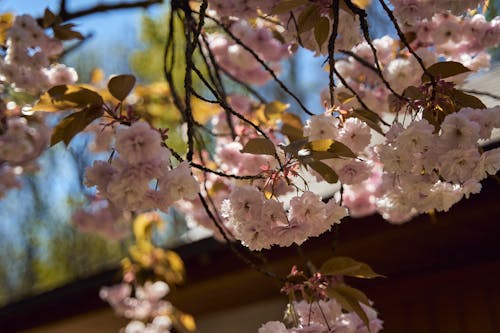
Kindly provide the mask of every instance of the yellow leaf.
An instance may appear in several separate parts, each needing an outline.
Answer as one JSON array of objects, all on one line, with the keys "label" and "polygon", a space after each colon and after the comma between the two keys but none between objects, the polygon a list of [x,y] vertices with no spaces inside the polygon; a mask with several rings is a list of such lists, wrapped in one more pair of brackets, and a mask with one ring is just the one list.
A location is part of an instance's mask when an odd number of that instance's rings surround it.
[{"label": "yellow leaf", "polygon": [[104,79],[104,71],[100,68],[95,68],[91,71],[90,78],[90,83],[94,85],[101,83]]},{"label": "yellow leaf", "polygon": [[273,102],[266,104],[264,110],[264,114],[268,120],[275,120],[280,119],[285,111],[289,108],[289,104],[286,104],[279,101],[273,101]]},{"label": "yellow leaf", "polygon": [[372,0],[351,0],[352,3],[358,7],[362,9],[365,9],[370,5],[371,1]]},{"label": "yellow leaf", "polygon": [[195,331],[196,329],[196,324],[193,316],[184,313],[179,316],[179,320],[184,327],[186,329],[191,332]]},{"label": "yellow leaf", "polygon": [[13,23],[14,15],[11,13],[5,13],[1,15],[0,16],[0,44],[4,44],[5,43],[6,35],[7,30],[11,27]]},{"label": "yellow leaf", "polygon": [[192,105],[192,113],[194,118],[197,122],[201,124],[205,124],[209,119],[223,111],[222,108],[217,104],[209,103],[194,97],[191,101]]},{"label": "yellow leaf", "polygon": [[307,147],[312,150],[315,151],[327,151],[334,142],[334,140],[330,139],[322,139],[318,140],[315,140],[308,143]]}]

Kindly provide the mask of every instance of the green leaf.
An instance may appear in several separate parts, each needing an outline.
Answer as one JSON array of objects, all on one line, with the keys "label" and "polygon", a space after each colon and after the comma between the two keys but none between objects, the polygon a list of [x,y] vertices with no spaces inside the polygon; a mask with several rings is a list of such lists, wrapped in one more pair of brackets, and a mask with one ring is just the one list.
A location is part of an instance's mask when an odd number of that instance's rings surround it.
[{"label": "green leaf", "polygon": [[364,109],[355,109],[357,110],[353,110],[350,114],[350,117],[354,117],[359,119],[367,123],[368,126],[373,129],[377,132],[383,135],[385,135],[384,134],[379,124],[380,117],[375,113],[371,111]]},{"label": "green leaf", "polygon": [[461,108],[468,107],[476,109],[485,109],[487,108],[482,101],[478,98],[474,96],[457,89],[453,89],[452,94],[452,96],[455,101],[459,106],[456,111],[459,111]]},{"label": "green leaf", "polygon": [[334,257],[324,262],[319,271],[323,275],[339,275],[352,276],[352,277],[368,279],[379,277],[383,277],[383,276],[373,271],[371,267],[365,263],[359,262],[351,258],[338,256],[339,257]]},{"label": "green leaf", "polygon": [[275,156],[276,152],[276,150],[275,146],[273,142],[265,138],[253,138],[248,141],[241,151],[243,153],[245,153],[267,155]]},{"label": "green leaf", "polygon": [[[435,77],[438,77],[442,79],[450,77],[472,71],[466,67],[462,64],[458,62],[450,61],[446,61],[444,62],[439,62],[434,64],[427,68],[427,72],[428,72]],[[429,76],[425,72],[422,76],[422,82],[429,82],[430,80]]]},{"label": "green leaf", "polygon": [[328,38],[330,29],[330,21],[325,17],[320,17],[317,21],[314,27],[314,33],[315,39],[319,47],[320,47],[325,43]]},{"label": "green leaf", "polygon": [[297,29],[299,33],[307,32],[315,27],[316,22],[318,22],[320,17],[319,11],[319,7],[317,5],[313,4],[314,5],[310,5],[302,11],[298,18],[297,23],[298,27]]},{"label": "green leaf", "polygon": [[364,293],[357,289],[350,287],[345,284],[340,284],[326,288],[326,294],[331,298],[335,299],[342,307],[344,309],[350,312],[355,312],[360,318],[369,330],[369,319],[367,315],[359,303],[363,303],[369,305],[369,300]]},{"label": "green leaf", "polygon": [[290,11],[300,6],[307,4],[310,1],[306,0],[287,0],[279,3],[273,8],[270,14],[272,15],[285,13]]},{"label": "green leaf", "polygon": [[76,85],[59,85],[52,88],[42,95],[37,103],[32,109],[32,111],[52,112],[79,109],[92,106],[101,106],[104,102],[102,97],[95,91]]},{"label": "green leaf", "polygon": [[74,136],[82,131],[92,122],[103,114],[103,109],[95,107],[93,108],[87,108],[81,111],[73,113],[60,121],[58,125],[54,128],[53,133],[51,137],[51,141],[50,145],[52,146],[56,144],[62,140],[67,146]]},{"label": "green leaf", "polygon": [[322,178],[326,181],[331,184],[336,183],[338,180],[338,176],[332,168],[331,168],[326,164],[320,161],[312,161],[307,163],[307,166],[311,167],[314,170],[321,175]]},{"label": "green leaf", "polygon": [[134,87],[136,80],[134,76],[127,74],[118,75],[111,78],[108,83],[108,89],[112,96],[119,100],[119,101],[123,101],[128,95]]}]

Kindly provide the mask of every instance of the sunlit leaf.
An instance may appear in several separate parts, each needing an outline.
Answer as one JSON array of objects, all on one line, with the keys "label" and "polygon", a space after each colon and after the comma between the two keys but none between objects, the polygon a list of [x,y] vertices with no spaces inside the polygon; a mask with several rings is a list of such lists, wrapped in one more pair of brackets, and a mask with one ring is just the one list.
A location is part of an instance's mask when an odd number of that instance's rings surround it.
[{"label": "sunlit leaf", "polygon": [[383,277],[383,276],[373,271],[371,267],[365,263],[359,262],[351,258],[338,256],[339,257],[334,257],[324,262],[319,271],[322,275],[342,275],[368,279],[379,277]]},{"label": "sunlit leaf", "polygon": [[90,83],[93,84],[98,84],[104,80],[104,71],[100,68],[95,68],[91,71],[90,76]]},{"label": "sunlit leaf", "polygon": [[287,1],[282,1],[275,6],[274,7],[271,12],[272,15],[285,13],[290,11],[300,6],[307,4],[310,1],[306,0],[285,0]]},{"label": "sunlit leaf", "polygon": [[272,120],[281,119],[284,112],[289,108],[289,104],[286,104],[279,101],[273,101],[273,102],[266,104],[264,110],[264,114],[267,119]]},{"label": "sunlit leaf", "polygon": [[136,80],[133,75],[125,74],[121,74],[123,75],[118,75],[111,78],[108,83],[108,89],[112,96],[121,101],[122,101],[126,98],[133,88],[135,84]]},{"label": "sunlit leaf", "polygon": [[244,153],[257,154],[274,156],[276,153],[276,148],[273,142],[265,138],[253,138],[248,141],[240,152]]},{"label": "sunlit leaf", "polygon": [[371,3],[371,0],[351,0],[352,3],[358,7],[362,9],[366,9]]},{"label": "sunlit leaf", "polygon": [[[196,98],[191,99],[193,117],[199,124],[204,124],[211,118],[216,115],[221,113],[223,109],[219,106],[221,105],[206,102]],[[160,105],[161,107],[160,112],[165,113],[165,109],[164,105]],[[177,114],[179,112],[173,112]]]},{"label": "sunlit leaf", "polygon": [[87,108],[81,111],[73,113],[60,121],[58,125],[54,129],[51,138],[51,146],[56,144],[62,140],[67,146],[74,136],[82,131],[92,122],[96,119],[100,117],[103,113],[102,109],[98,107],[92,108]]},{"label": "sunlit leaf", "polygon": [[[450,61],[446,61],[444,62],[439,62],[434,64],[427,68],[428,72],[435,77],[441,78],[442,79],[450,77],[472,71],[466,67],[462,64],[458,62]],[[422,82],[429,82],[430,80],[429,76],[425,72],[422,76]]]},{"label": "sunlit leaf", "polygon": [[6,33],[8,29],[12,26],[14,18],[14,14],[10,13],[4,13],[0,15],[0,44],[4,44],[6,39]]},{"label": "sunlit leaf", "polygon": [[61,111],[85,108],[86,107],[101,106],[104,102],[102,97],[96,92],[82,86],[74,85],[60,85],[51,88],[41,96],[39,100],[32,109],[32,111],[52,112],[57,111]]},{"label": "sunlit leaf", "polygon": [[317,151],[327,151],[330,147],[334,140],[330,139],[318,139],[320,140],[315,140],[308,143],[307,146],[310,150]]},{"label": "sunlit leaf", "polygon": [[307,165],[317,172],[327,182],[332,184],[337,182],[338,180],[338,176],[332,168],[331,168],[326,164],[320,161],[313,161],[308,163],[307,164]]}]

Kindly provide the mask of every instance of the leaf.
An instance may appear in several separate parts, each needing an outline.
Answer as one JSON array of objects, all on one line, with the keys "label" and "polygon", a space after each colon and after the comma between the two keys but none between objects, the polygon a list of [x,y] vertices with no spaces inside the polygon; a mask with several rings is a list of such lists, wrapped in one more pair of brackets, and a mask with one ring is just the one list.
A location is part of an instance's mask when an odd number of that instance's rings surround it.
[{"label": "leaf", "polygon": [[292,113],[284,112],[281,117],[282,122],[283,124],[281,129],[281,133],[287,136],[291,142],[303,139],[304,138],[303,133],[303,125],[301,121],[300,117]]},{"label": "leaf", "polygon": [[425,96],[424,95],[417,87],[413,86],[408,86],[410,87],[405,88],[402,94],[403,96],[408,98],[412,100],[419,100],[424,99]]},{"label": "leaf", "polygon": [[384,134],[379,124],[379,116],[375,113],[371,111],[364,109],[355,109],[357,110],[353,110],[350,114],[351,117],[355,117],[365,122],[371,128],[377,132],[383,135],[385,135]]},{"label": "leaf", "polygon": [[101,108],[89,108],[72,114],[62,119],[59,123],[54,129],[51,137],[51,141],[50,145],[52,146],[56,144],[62,140],[67,146],[74,136],[82,131],[92,122],[96,119],[102,116],[103,112]]},{"label": "leaf", "polygon": [[306,0],[287,0],[279,3],[273,8],[270,14],[272,15],[285,13],[290,11],[300,6],[307,4],[310,1]]},{"label": "leaf", "polygon": [[339,156],[346,157],[355,158],[357,155],[346,145],[341,142],[337,141],[334,141],[330,146],[328,150],[326,151],[334,153]]},{"label": "leaf", "polygon": [[453,89],[452,94],[452,96],[455,101],[455,102],[459,104],[459,106],[456,111],[459,111],[461,108],[468,107],[476,109],[485,109],[487,108],[482,101],[478,98],[474,96],[457,89]]},{"label": "leaf", "polygon": [[47,92],[42,95],[36,105],[35,104],[31,111],[36,111],[49,112],[70,110],[75,109],[79,109],[92,106],[101,106],[104,102],[102,97],[95,91],[76,85],[60,85],[50,88]]},{"label": "leaf", "polygon": [[320,161],[313,161],[306,164],[322,176],[322,178],[326,181],[331,184],[336,183],[338,180],[338,176],[332,168],[331,168],[326,164]]},{"label": "leaf", "polygon": [[336,96],[337,100],[341,103],[339,104],[344,104],[348,103],[355,98],[355,96],[351,94],[344,92],[340,92],[336,94]]},{"label": "leaf", "polygon": [[383,276],[373,271],[371,267],[365,263],[359,262],[351,258],[347,257],[334,257],[330,259],[323,263],[319,271],[323,275],[342,275],[355,277],[360,278],[369,279]]},{"label": "leaf", "polygon": [[281,132],[282,134],[287,136],[290,141],[291,142],[292,142],[303,139],[304,138],[303,133],[303,131],[297,128],[291,126],[287,124],[284,124],[281,129]]},{"label": "leaf", "polygon": [[355,312],[360,318],[366,326],[369,329],[369,319],[366,313],[361,306],[360,303],[363,303],[369,305],[369,300],[364,293],[357,289],[350,287],[345,284],[340,284],[326,288],[326,294],[331,298],[335,299],[342,307],[344,309],[350,312]]},{"label": "leaf", "polygon": [[279,101],[273,101],[273,102],[266,104],[264,109],[264,113],[265,117],[269,120],[274,120],[279,119],[281,118],[283,113],[289,108],[289,104],[286,104]]},{"label": "leaf", "polygon": [[[444,62],[439,62],[434,64],[427,68],[427,72],[434,76],[442,79],[450,77],[472,71],[466,67],[462,64],[458,62],[450,61],[446,61]],[[425,72],[422,76],[422,82],[429,82],[430,80],[429,76]]]},{"label": "leaf", "polygon": [[281,146],[281,147],[285,152],[290,154],[294,157],[298,159],[300,158],[299,151],[303,149],[308,142],[307,138],[303,138],[291,142],[289,145],[285,146]]},{"label": "leaf", "polygon": [[[355,158],[357,155],[353,153],[351,149],[347,146],[341,142],[330,139],[322,139],[316,140],[308,143],[306,147],[312,151],[313,153],[322,152],[332,153],[330,158],[337,157],[344,157]],[[328,154],[324,154],[322,155],[320,154],[316,156],[324,156],[320,159],[328,158]]]},{"label": "leaf", "polygon": [[61,25],[57,25],[53,26],[54,36],[59,39],[62,40],[67,40],[78,39],[83,40],[84,36],[80,33],[76,31],[72,30],[72,29],[75,25],[71,23],[66,23],[68,24]]},{"label": "leaf", "polygon": [[318,151],[322,152],[323,151],[327,151],[330,147],[334,141],[335,140],[329,139],[318,139],[320,140],[316,140],[309,142],[306,146],[306,147],[313,151]]},{"label": "leaf", "polygon": [[329,20],[325,17],[320,17],[317,21],[314,28],[314,34],[318,47],[321,47],[325,43],[328,38],[330,30],[330,24]]},{"label": "leaf", "polygon": [[7,30],[12,26],[14,18],[14,14],[10,13],[4,13],[0,15],[0,44],[4,44],[5,43]]},{"label": "leaf", "polygon": [[43,25],[43,28],[47,28],[53,25],[57,21],[58,17],[48,8],[46,8],[44,13],[42,25]]},{"label": "leaf", "polygon": [[315,24],[319,20],[320,16],[319,12],[319,8],[318,6],[313,4],[314,5],[310,5],[302,11],[298,18],[297,23],[298,27],[297,28],[298,32],[301,33],[306,32],[314,28]]},{"label": "leaf", "polygon": [[362,9],[366,9],[371,3],[371,0],[351,0],[352,3],[358,7]]},{"label": "leaf", "polygon": [[126,98],[133,88],[135,84],[136,80],[134,76],[129,74],[121,74],[123,75],[118,75],[111,78],[108,83],[108,89],[112,96],[121,101],[122,101]]},{"label": "leaf", "polygon": [[269,140],[265,138],[253,138],[248,141],[240,152],[244,153],[257,154],[274,156],[276,153],[276,149],[274,143]]}]

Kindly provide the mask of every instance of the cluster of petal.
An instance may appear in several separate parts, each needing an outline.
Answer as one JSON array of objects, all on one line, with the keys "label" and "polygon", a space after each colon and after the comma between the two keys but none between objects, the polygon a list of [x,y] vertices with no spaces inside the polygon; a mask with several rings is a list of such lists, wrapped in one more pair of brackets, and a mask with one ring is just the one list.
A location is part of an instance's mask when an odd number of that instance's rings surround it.
[{"label": "cluster of petal", "polygon": [[116,313],[132,320],[123,330],[124,333],[170,333],[171,323],[170,315],[174,309],[171,303],[162,299],[168,294],[170,289],[168,285],[162,281],[151,282],[147,281],[144,285],[135,287],[135,295],[132,297],[132,286],[127,283],[122,283],[109,287],[102,287],[99,294],[101,298],[109,303],[113,308]]},{"label": "cluster of petal", "polygon": [[387,143],[375,146],[375,153],[372,157],[374,166],[370,178],[365,182],[346,188],[344,204],[350,209],[352,215],[364,215],[376,210],[386,219],[394,223],[406,222],[417,214],[432,211],[448,211],[450,207],[463,198],[479,192],[481,188],[480,181],[490,175],[495,175],[500,168],[500,148],[481,152],[477,140],[490,138],[493,128],[500,127],[500,107],[488,109],[477,109],[465,108],[458,112],[446,116],[439,132],[435,133],[435,127],[423,119],[413,122],[405,128],[400,124],[394,124],[387,136]]},{"label": "cluster of petal", "polygon": [[277,321],[271,321],[264,324],[259,328],[258,333],[304,333],[308,332],[321,333],[337,332],[348,333],[364,333],[368,332],[377,333],[382,329],[382,321],[377,317],[377,313],[372,307],[362,304],[361,305],[369,320],[369,330],[355,312],[343,313],[341,307],[336,300],[332,299],[326,301],[322,300],[315,302],[309,303],[305,301],[295,302],[289,306],[298,318],[298,322],[295,326],[287,328],[283,322]]},{"label": "cluster of petal", "polygon": [[108,239],[117,240],[123,239],[130,234],[131,215],[117,208],[111,203],[105,200],[99,200],[91,204],[89,208],[85,209],[79,209],[74,212],[71,219],[72,224],[81,232],[96,233]]},{"label": "cluster of petal", "polygon": [[248,185],[234,188],[228,199],[222,202],[222,214],[233,228],[233,236],[253,250],[269,249],[272,245],[289,246],[295,243],[299,245],[310,237],[318,236],[331,228],[333,224],[339,223],[342,218],[346,216],[347,211],[338,205],[334,200],[324,203],[318,195],[308,191],[299,196],[293,197],[290,201],[290,207],[287,213],[282,203],[274,199],[266,199],[263,193],[254,186]]},{"label": "cluster of petal", "polygon": [[0,59],[0,78],[4,81],[11,83],[15,89],[25,91],[32,93],[38,93],[56,85],[74,83],[77,79],[77,74],[75,70],[62,64],[51,65],[51,59],[59,55],[63,50],[63,46],[60,40],[48,36],[34,18],[28,15],[15,16],[12,27],[7,31],[6,45],[7,47],[4,59]]},{"label": "cluster of petal", "polygon": [[170,169],[170,151],[161,145],[161,135],[144,122],[135,122],[131,127],[119,129],[116,136],[115,149],[119,156],[110,163],[96,160],[91,168],[87,168],[85,182],[87,186],[97,186],[99,195],[107,199],[115,206],[123,210],[138,211],[158,209],[166,211],[173,203],[179,200],[194,200],[199,192],[199,184],[191,174],[190,168],[187,162],[180,163],[177,167]]},{"label": "cluster of petal", "polygon": [[[211,34],[209,37],[209,45],[219,65],[230,74],[235,77],[251,84],[262,85],[268,82],[272,77],[253,55],[241,45],[222,34]],[[280,71],[279,61],[289,56],[288,45],[281,42],[274,37],[271,31],[266,24],[261,21],[257,21],[257,26],[253,27],[245,21],[237,21],[231,27],[231,32],[244,44],[251,48],[259,58],[275,71]]]}]

